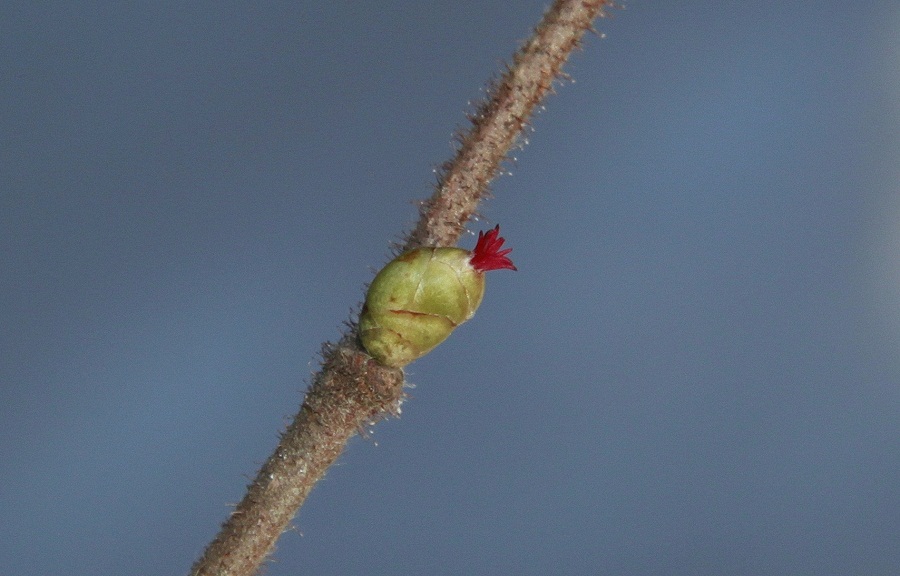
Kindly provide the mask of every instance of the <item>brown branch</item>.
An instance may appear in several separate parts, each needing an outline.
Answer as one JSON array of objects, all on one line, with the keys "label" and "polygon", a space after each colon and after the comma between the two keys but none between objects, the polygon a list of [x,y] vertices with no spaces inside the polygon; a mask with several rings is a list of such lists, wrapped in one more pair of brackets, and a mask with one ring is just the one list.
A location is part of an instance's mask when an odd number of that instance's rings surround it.
[{"label": "brown branch", "polygon": [[602,15],[603,7],[612,5],[612,1],[565,1],[557,0],[545,15],[529,40],[514,56],[513,63],[493,86],[487,98],[472,116],[472,127],[461,139],[461,145],[455,157],[444,165],[434,195],[423,205],[417,226],[408,238],[404,249],[426,246],[455,246],[466,224],[489,189],[489,183],[497,174],[503,161],[516,142],[533,111],[552,88],[552,83],[560,74],[561,68],[595,18]]},{"label": "brown branch", "polygon": [[[403,395],[403,370],[383,367],[370,358],[359,344],[354,325],[337,345],[325,345],[321,370],[315,376],[298,414],[232,514],[190,573],[196,576],[250,576],[256,572],[311,490],[343,450],[347,440],[364,427],[390,414],[398,414]],[[556,0],[529,40],[514,57],[513,62],[472,118],[472,127],[462,138],[456,157],[445,165],[433,197],[424,203],[418,225],[407,239],[406,248],[427,245],[454,245],[510,150],[515,143],[532,112],[549,91],[563,64],[609,0]]]}]

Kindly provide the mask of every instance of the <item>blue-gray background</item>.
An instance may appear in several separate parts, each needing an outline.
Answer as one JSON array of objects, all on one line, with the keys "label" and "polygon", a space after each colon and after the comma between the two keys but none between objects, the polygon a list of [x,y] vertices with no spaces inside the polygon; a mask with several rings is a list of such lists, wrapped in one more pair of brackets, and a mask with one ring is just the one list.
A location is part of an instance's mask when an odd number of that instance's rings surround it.
[{"label": "blue-gray background", "polygon": [[[900,4],[885,2],[631,2],[599,27],[567,69],[577,82],[559,85],[509,176],[501,178],[473,231],[500,223],[520,272],[492,272],[485,301],[476,318],[408,372],[415,387],[400,419],[380,423],[369,441],[355,438],[283,537],[267,574],[811,574],[897,574],[900,549]],[[0,24],[0,574],[183,574],[214,533],[299,404],[321,341],[334,338],[398,235],[416,219],[415,200],[429,195],[433,168],[451,155],[451,134],[482,87],[540,16],[547,1],[479,1],[439,3],[3,3]]]}]

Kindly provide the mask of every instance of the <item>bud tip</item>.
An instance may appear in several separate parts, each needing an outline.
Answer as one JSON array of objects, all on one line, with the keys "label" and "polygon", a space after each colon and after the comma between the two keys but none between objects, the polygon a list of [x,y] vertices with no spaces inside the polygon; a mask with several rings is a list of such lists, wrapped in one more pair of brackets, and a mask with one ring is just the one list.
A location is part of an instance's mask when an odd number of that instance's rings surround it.
[{"label": "bud tip", "polygon": [[505,255],[513,251],[510,249],[500,250],[505,240],[499,236],[499,224],[487,232],[480,231],[478,239],[469,261],[476,271],[481,272],[500,269],[506,269],[517,270],[510,259]]}]

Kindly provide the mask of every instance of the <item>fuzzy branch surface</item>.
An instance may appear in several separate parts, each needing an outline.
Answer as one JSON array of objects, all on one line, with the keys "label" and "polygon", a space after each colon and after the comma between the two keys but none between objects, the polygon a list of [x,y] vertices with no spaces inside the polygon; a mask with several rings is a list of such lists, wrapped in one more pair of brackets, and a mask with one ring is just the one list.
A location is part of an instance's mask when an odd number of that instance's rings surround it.
[{"label": "fuzzy branch surface", "polygon": [[[321,370],[315,374],[299,411],[278,444],[216,536],[192,568],[192,576],[249,576],[256,574],[314,486],[342,452],[348,440],[365,427],[389,415],[398,415],[403,397],[404,371],[379,365],[367,355],[359,343],[355,324],[350,326],[340,342],[323,346]],[[461,138],[456,156],[444,165],[433,196],[423,204],[417,227],[408,235],[405,249],[423,246],[454,246],[477,207],[537,105],[543,100],[560,74],[562,66],[604,8],[611,5],[610,0],[557,0],[544,16],[531,38],[522,46],[498,82],[493,83],[486,98],[471,118],[472,126]]]},{"label": "fuzzy branch surface", "polygon": [[518,51],[500,79],[491,85],[486,98],[470,117],[472,127],[459,137],[460,144],[456,156],[442,166],[434,195],[422,205],[416,228],[408,235],[403,251],[422,246],[454,246],[483,198],[488,194],[490,181],[499,173],[502,164],[522,133],[535,109],[552,89],[554,80],[560,77],[562,67],[597,17],[603,17],[603,8],[614,5],[611,1],[557,0],[544,16],[531,37]]}]

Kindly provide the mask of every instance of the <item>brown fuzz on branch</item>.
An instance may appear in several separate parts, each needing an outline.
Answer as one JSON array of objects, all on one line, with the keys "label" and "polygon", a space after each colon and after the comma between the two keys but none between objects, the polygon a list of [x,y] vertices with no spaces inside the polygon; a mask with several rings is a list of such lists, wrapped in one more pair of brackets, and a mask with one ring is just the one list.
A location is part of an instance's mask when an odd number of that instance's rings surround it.
[{"label": "brown fuzz on branch", "polygon": [[194,567],[192,574],[199,576],[244,576],[254,574],[315,484],[342,452],[348,439],[367,426],[388,415],[398,415],[403,396],[403,371],[379,365],[355,345],[353,338],[345,338],[341,343],[327,348],[321,370],[316,376],[294,421],[283,434],[275,453],[269,458],[248,488],[247,494],[224,524],[221,531]]},{"label": "brown fuzz on branch", "polygon": [[402,251],[424,246],[452,246],[456,244],[469,219],[476,211],[479,203],[488,192],[490,182],[498,173],[503,161],[516,142],[534,110],[551,90],[554,80],[562,76],[561,68],[573,50],[578,47],[584,33],[591,30],[594,18],[604,16],[603,9],[614,5],[608,1],[567,1],[556,1],[545,15],[532,36],[518,51],[500,79],[489,86],[488,94],[471,117],[472,127],[462,135],[456,156],[442,166],[434,195],[422,204],[418,225],[409,235]]},{"label": "brown fuzz on branch", "polygon": [[[388,415],[398,414],[403,395],[403,370],[379,365],[361,349],[355,327],[349,329],[339,344],[326,348],[321,370],[315,375],[298,414],[232,514],[190,572],[196,576],[250,576],[256,573],[318,480],[341,453],[350,437],[369,424]],[[551,89],[565,61],[603,9],[613,4],[605,0],[557,0],[490,92],[473,117],[471,129],[463,135],[456,157],[444,166],[434,195],[422,205],[420,221],[406,240],[405,250],[425,246],[454,246],[470,217],[476,212],[480,200],[487,194],[488,186],[527,123],[531,113]]]}]

